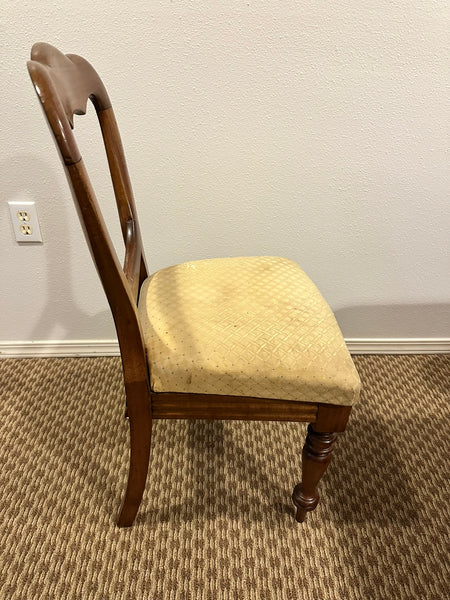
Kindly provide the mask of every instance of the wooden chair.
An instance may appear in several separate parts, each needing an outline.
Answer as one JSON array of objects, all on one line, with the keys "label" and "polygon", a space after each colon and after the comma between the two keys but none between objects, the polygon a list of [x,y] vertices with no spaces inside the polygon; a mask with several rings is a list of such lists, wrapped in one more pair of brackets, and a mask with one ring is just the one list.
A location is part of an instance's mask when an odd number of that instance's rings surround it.
[{"label": "wooden chair", "polygon": [[[295,486],[293,494],[297,521],[302,522],[319,501],[317,486],[330,461],[337,433],[344,431],[353,404],[359,397],[360,381],[332,312],[314,285],[294,261],[273,257],[226,258],[191,262],[163,269],[149,277],[144,254],[139,225],[119,132],[109,98],[101,80],[90,64],[80,56],[63,54],[47,43],[33,45],[28,70],[59,148],[73,191],[81,222],[113,315],[120,346],[130,430],[130,460],[128,482],[117,525],[124,527],[132,525],[141,502],[147,476],[153,419],[232,419],[310,422],[302,456],[302,483]],[[100,124],[114,189],[125,247],[124,266],[120,265],[104,221],[73,133],[74,115],[85,115],[88,98],[93,102]]]}]

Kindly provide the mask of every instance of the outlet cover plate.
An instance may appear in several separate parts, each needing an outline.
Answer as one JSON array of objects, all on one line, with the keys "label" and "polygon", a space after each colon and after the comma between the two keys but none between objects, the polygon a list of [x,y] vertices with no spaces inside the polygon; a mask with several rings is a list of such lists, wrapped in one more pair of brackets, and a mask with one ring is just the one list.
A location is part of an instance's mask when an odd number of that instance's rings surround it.
[{"label": "outlet cover plate", "polygon": [[21,243],[38,242],[42,242],[42,237],[39,224],[35,202],[29,201],[9,201],[8,204],[15,237],[16,241]]}]

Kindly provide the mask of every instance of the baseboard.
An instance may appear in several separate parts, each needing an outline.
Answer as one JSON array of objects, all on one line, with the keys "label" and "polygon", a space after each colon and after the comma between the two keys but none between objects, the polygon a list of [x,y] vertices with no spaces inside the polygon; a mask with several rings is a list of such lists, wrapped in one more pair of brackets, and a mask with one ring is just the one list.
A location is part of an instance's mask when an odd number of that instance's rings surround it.
[{"label": "baseboard", "polygon": [[[0,342],[0,358],[64,357],[120,356],[119,348],[117,340],[53,340],[32,342],[28,341],[20,341]],[[450,353],[450,338],[376,338],[370,339],[358,338],[346,339],[347,346],[351,354],[433,354]]]},{"label": "baseboard", "polygon": [[117,340],[52,340],[50,341],[38,341],[34,342],[26,341],[22,341],[0,342],[0,358],[22,358],[45,357],[84,357],[107,356],[120,356],[119,346]]},{"label": "baseboard", "polygon": [[357,338],[354,339],[346,338],[346,344],[351,354],[437,354],[450,353],[450,338],[375,338],[371,339]]}]

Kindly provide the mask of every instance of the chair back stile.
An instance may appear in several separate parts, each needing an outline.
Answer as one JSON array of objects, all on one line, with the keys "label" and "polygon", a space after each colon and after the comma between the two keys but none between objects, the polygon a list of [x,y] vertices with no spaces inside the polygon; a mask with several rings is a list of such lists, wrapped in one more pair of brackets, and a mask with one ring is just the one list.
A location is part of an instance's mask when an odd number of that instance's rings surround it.
[{"label": "chair back stile", "polygon": [[[32,80],[59,149],[74,196],[75,203],[86,238],[113,315],[121,351],[124,373],[128,382],[148,380],[148,370],[142,333],[137,312],[137,303],[141,284],[147,276],[147,269],[135,206],[121,139],[109,97],[99,76],[89,63],[77,55],[65,55],[48,44],[38,43],[33,46],[28,68]],[[88,99],[92,101],[98,117],[109,166],[125,247],[125,259],[122,268],[102,215],[94,190],[73,133],[74,123],[73,114],[85,115]]]}]

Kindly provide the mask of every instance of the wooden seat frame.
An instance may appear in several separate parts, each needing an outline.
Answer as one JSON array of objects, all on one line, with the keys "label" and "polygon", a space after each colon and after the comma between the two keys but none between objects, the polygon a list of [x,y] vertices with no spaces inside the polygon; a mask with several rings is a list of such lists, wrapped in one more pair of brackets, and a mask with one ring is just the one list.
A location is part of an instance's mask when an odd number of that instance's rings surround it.
[{"label": "wooden seat frame", "polygon": [[[137,309],[140,288],[148,273],[133,195],[120,136],[112,107],[103,83],[91,65],[81,57],[71,54],[65,55],[49,44],[39,43],[33,46],[28,68],[32,80],[61,154],[73,192],[81,223],[112,312],[119,340],[130,429],[130,459],[128,481],[117,524],[122,527],[131,526],[139,509],[146,482],[149,460],[153,419],[229,419],[306,422],[310,423],[302,454],[302,483],[295,486],[292,498],[297,509],[296,520],[302,523],[308,511],[315,509],[319,498],[317,486],[330,461],[334,443],[338,432],[344,431],[352,406],[231,396],[182,393],[157,393],[151,390],[147,357]],[[105,224],[91,183],[73,134],[74,114],[85,115],[88,98],[92,101],[97,114],[103,137],[118,210],[125,247],[124,266],[120,264]]]}]

